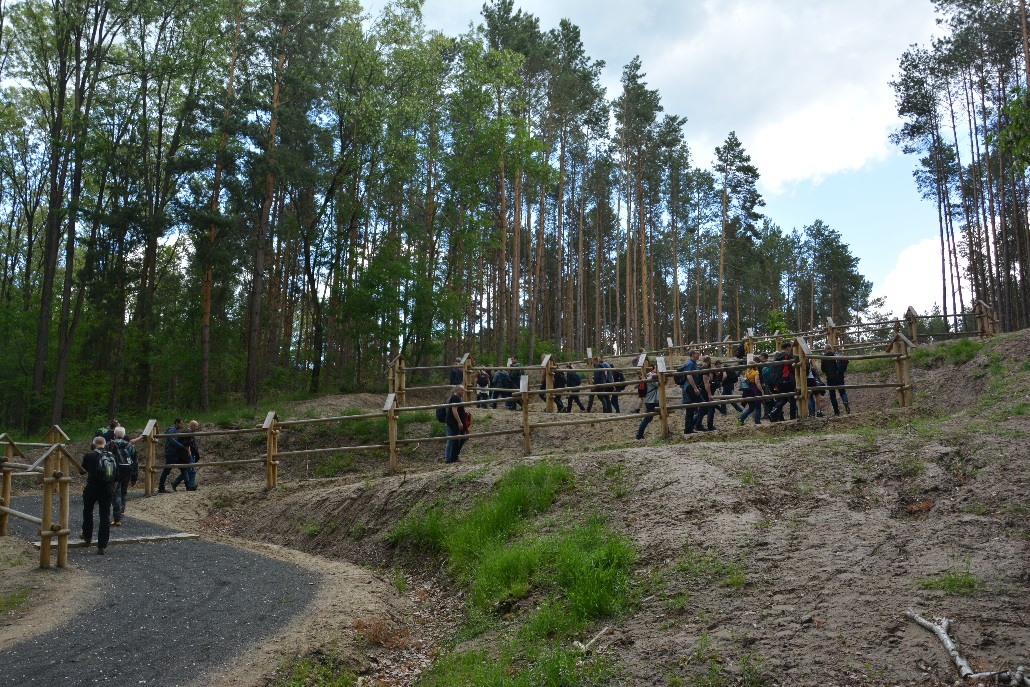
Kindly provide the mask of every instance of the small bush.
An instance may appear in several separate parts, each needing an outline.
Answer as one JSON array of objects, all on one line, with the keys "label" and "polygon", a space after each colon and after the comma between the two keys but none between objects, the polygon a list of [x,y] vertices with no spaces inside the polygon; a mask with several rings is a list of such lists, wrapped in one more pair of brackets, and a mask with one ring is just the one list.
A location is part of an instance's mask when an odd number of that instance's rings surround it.
[{"label": "small bush", "polygon": [[332,453],[322,458],[315,468],[315,476],[323,478],[334,477],[355,470],[355,461],[352,453]]},{"label": "small bush", "polygon": [[318,537],[322,530],[322,525],[317,523],[307,523],[299,525],[300,532],[310,538]]}]

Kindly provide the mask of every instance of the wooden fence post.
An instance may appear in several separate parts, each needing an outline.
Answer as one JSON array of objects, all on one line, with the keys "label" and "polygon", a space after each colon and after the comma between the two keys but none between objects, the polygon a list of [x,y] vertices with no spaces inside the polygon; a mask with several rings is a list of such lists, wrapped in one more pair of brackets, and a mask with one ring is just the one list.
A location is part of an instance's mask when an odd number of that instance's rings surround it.
[{"label": "wooden fence post", "polygon": [[554,386],[554,380],[555,362],[550,354],[545,354],[542,358],[541,362],[545,385],[546,411],[553,414],[555,406],[553,392]]},{"label": "wooden fence post", "polygon": [[50,451],[44,460],[42,509],[40,530],[39,534],[41,538],[40,551],[40,569],[51,567],[51,548],[53,499],[55,476],[55,464],[57,457],[57,451]]},{"label": "wooden fence post", "polygon": [[673,341],[672,337],[667,337],[667,346],[666,355],[671,358],[673,356],[673,352],[675,347]]},{"label": "wooden fence post", "polygon": [[470,353],[465,353],[459,361],[463,372],[463,385],[465,388],[464,400],[469,401],[473,400],[474,394],[474,379],[473,360]]},{"label": "wooden fence post", "polygon": [[727,335],[724,340],[723,344],[724,343],[726,347],[726,358],[732,358],[734,353],[733,348],[734,348],[733,343],[736,343],[730,341],[730,337],[731,336]]},{"label": "wooden fence post", "polygon": [[779,351],[781,346],[781,333],[778,329],[774,334],[775,351]]},{"label": "wooden fence post", "polygon": [[808,356],[811,352],[806,341],[803,337],[796,337],[794,344],[794,356],[798,359],[795,374],[796,385],[799,396],[799,418],[805,418],[809,417],[808,410],[808,405],[809,391],[807,381],[807,366]]},{"label": "wooden fence post", "polygon": [[918,315],[913,307],[909,306],[904,316],[908,326],[908,339],[915,343],[918,343]]},{"label": "wooden fence post", "polygon": [[58,559],[57,566],[62,569],[67,568],[68,541],[70,532],[69,527],[70,505],[71,460],[69,455],[62,444],[59,450],[59,471],[56,475],[58,480],[59,501],[58,518]]},{"label": "wooden fence post", "polygon": [[277,423],[278,419],[275,410],[268,412],[262,426],[266,431],[266,488],[269,492],[277,486],[277,472],[278,460],[276,456],[278,452],[277,443],[278,428]]},{"label": "wooden fence post", "polygon": [[[0,505],[10,508],[12,489],[12,477],[13,469],[1,464],[11,461],[14,456],[14,452],[13,445],[8,437],[3,438],[7,440],[4,446],[4,456],[0,465],[0,469],[2,469],[2,490],[0,490]],[[8,536],[9,518],[7,513],[0,512],[0,536]]]},{"label": "wooden fence post", "polygon": [[839,340],[836,325],[832,318],[828,316],[826,319],[827,345],[831,346],[836,352]]},{"label": "wooden fence post", "polygon": [[387,413],[390,468],[390,473],[395,474],[399,467],[399,456],[397,442],[398,438],[397,407],[395,394],[391,393],[387,398],[383,410]]},{"label": "wooden fence post", "polygon": [[531,455],[531,427],[529,417],[529,402],[528,383],[529,385],[528,375],[523,375],[520,379],[520,386],[522,405],[524,444],[524,455],[527,456]]},{"label": "wooden fence post", "polygon": [[670,435],[669,431],[667,401],[666,397],[667,369],[666,361],[664,357],[657,358],[657,371],[659,383],[659,405],[662,439],[668,439]]},{"label": "wooden fence post", "polygon": [[397,387],[395,391],[398,405],[402,407],[406,405],[406,360],[403,355],[399,355],[397,359]]},{"label": "wooden fence post", "polygon": [[156,446],[157,419],[150,419],[147,424],[142,434],[146,439],[145,471],[144,488],[145,496],[152,496],[155,492]]}]

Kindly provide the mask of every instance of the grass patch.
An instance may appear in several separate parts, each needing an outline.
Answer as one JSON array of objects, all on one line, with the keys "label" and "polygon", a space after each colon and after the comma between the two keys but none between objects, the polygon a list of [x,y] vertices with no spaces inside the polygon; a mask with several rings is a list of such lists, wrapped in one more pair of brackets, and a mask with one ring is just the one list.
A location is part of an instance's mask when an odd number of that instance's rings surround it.
[{"label": "grass patch", "polygon": [[912,350],[912,359],[914,363],[925,368],[932,368],[939,367],[945,364],[962,365],[971,361],[984,346],[984,343],[971,339],[960,339],[950,342],[940,343],[930,347],[918,347]]},{"label": "grass patch", "polygon": [[[504,475],[491,493],[460,513],[447,509],[443,502],[414,508],[386,538],[421,551],[443,554],[453,577],[468,590],[467,618],[455,638],[459,643],[498,628],[498,615],[517,621],[506,626],[496,653],[479,650],[453,652],[439,659],[423,676],[419,684],[443,687],[453,685],[494,685],[500,687],[531,685],[591,685],[610,675],[610,667],[604,658],[585,659],[582,653],[563,647],[573,635],[599,619],[620,614],[629,603],[630,569],[636,554],[629,540],[610,531],[599,516],[579,526],[559,527],[555,534],[543,534],[533,528],[532,518],[548,510],[559,492],[572,482],[571,470],[564,466],[544,462],[515,468]],[[531,611],[520,610],[519,601],[531,596],[538,600]]]},{"label": "grass patch", "polygon": [[745,488],[755,486],[757,482],[753,469],[749,467],[745,470],[741,476],[740,486]]},{"label": "grass patch", "polygon": [[905,456],[898,462],[898,469],[899,473],[902,478],[914,478],[922,475],[925,471],[925,465],[924,461],[917,457],[913,456]]},{"label": "grass patch", "polygon": [[20,589],[12,593],[6,595],[0,596],[0,613],[6,613],[15,609],[27,603],[29,596],[27,589]]},{"label": "grass patch", "polygon": [[334,655],[317,652],[308,656],[299,658],[284,667],[281,672],[285,673],[272,683],[272,687],[353,687],[356,683],[356,676],[342,666],[341,660]]},{"label": "grass patch", "polygon": [[918,584],[924,589],[944,591],[947,596],[971,596],[984,585],[984,580],[971,573],[968,562],[964,571],[952,571],[939,575],[919,579]]},{"label": "grass patch", "polygon": [[628,493],[628,487],[626,483],[622,463],[612,466],[610,465],[605,468],[605,476],[611,483],[611,490],[616,499],[623,499]]},{"label": "grass patch", "polygon": [[858,360],[849,362],[848,373],[865,373],[888,372],[893,372],[895,368],[893,359],[884,358],[880,359]]},{"label": "grass patch", "polygon": [[408,582],[407,577],[403,571],[398,568],[394,568],[391,573],[392,581],[398,593],[403,594],[407,592],[408,588]]},{"label": "grass patch", "polygon": [[322,478],[328,478],[351,472],[356,470],[355,460],[353,454],[349,453],[331,453],[322,458],[315,467],[315,476]]},{"label": "grass patch", "polygon": [[689,543],[684,546],[684,553],[676,563],[674,568],[697,582],[709,582],[713,581],[723,587],[734,590],[742,589],[747,581],[746,573],[742,564],[724,560],[715,549],[711,548],[705,551],[692,548]]},{"label": "grass patch", "polygon": [[[350,420],[341,420],[337,428],[340,435],[356,442],[361,445],[376,444],[383,444],[389,442],[388,420],[384,417],[375,417]],[[364,415],[368,412],[360,409],[348,409],[342,412],[343,417]]]}]

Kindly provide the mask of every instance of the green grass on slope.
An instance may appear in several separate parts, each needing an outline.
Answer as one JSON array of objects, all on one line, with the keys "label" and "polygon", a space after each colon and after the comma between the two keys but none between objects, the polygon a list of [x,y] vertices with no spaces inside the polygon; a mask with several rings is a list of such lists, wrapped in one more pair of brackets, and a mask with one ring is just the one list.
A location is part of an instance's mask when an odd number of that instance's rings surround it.
[{"label": "green grass on slope", "polygon": [[[545,462],[513,468],[499,481],[494,491],[464,511],[450,510],[442,504],[414,509],[388,537],[393,543],[443,555],[455,580],[468,591],[467,621],[458,638],[469,639],[499,625],[498,615],[510,619],[493,649],[456,650],[439,659],[419,682],[427,686],[488,685],[515,687],[535,685],[591,685],[603,681],[611,669],[606,661],[586,657],[571,646],[571,638],[594,621],[619,614],[628,606],[630,569],[636,554],[629,540],[610,531],[601,518],[593,517],[585,523],[548,534],[535,527],[534,517],[549,510],[558,492],[572,484],[569,468]],[[518,612],[520,600],[530,609]]]}]

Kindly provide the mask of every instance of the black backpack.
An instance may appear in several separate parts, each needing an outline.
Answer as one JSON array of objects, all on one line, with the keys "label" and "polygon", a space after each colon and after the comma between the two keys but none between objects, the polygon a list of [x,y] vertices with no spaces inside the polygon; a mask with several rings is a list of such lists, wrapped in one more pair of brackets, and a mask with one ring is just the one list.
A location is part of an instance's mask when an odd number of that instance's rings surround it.
[{"label": "black backpack", "polygon": [[98,475],[100,481],[104,483],[110,483],[115,481],[118,475],[118,465],[113,455],[109,451],[101,450],[98,453],[99,457],[95,474]]},{"label": "black backpack", "polygon": [[436,419],[441,423],[446,423],[447,419],[447,407],[441,407],[436,409]]},{"label": "black backpack", "polygon": [[127,443],[123,440],[117,439],[111,443],[111,450],[119,469],[122,474],[126,474],[131,470],[132,464],[132,460]]}]

